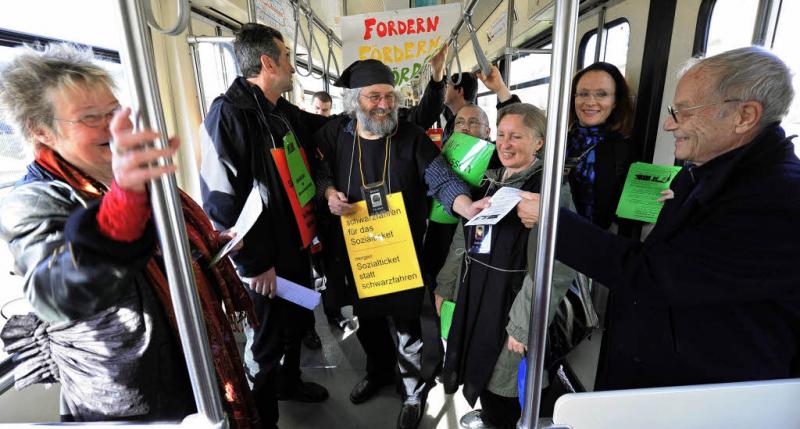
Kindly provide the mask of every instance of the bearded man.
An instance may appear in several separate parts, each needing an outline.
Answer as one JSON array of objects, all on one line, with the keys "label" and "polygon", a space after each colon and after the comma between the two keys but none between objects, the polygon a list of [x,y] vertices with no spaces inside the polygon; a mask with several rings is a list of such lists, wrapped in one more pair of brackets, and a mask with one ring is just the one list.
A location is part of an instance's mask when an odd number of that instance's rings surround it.
[{"label": "bearded man", "polygon": [[[449,210],[467,218],[474,216],[486,203],[470,200],[468,187],[456,177],[422,129],[410,123],[398,120],[399,95],[395,90],[392,72],[387,66],[376,60],[356,61],[344,71],[335,85],[344,88],[344,105],[350,116],[333,119],[314,136],[318,147],[319,170],[317,174],[317,188],[326,201],[333,216],[347,216],[355,211],[355,203],[367,199],[366,203],[385,200],[387,195],[401,193],[418,263],[429,209],[427,196],[434,196]],[[397,385],[404,402],[398,417],[398,428],[416,428],[420,421],[433,374],[432,368],[423,368],[423,344],[420,314],[423,305],[433,305],[425,297],[424,285],[415,288],[368,298],[354,299],[354,312],[359,318],[358,338],[367,356],[367,375],[351,392],[350,399],[354,404],[362,403],[376,394],[380,388],[393,383],[397,366],[402,379]],[[355,298],[356,292],[352,269],[348,266],[346,270],[350,290]],[[338,252],[345,252],[343,234],[339,228]]]}]

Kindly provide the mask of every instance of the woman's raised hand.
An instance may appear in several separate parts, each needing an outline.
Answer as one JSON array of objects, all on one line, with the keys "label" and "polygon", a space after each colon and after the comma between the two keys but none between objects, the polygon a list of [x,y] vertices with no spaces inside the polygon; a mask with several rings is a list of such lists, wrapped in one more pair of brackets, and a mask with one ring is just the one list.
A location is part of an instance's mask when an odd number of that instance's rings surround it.
[{"label": "woman's raised hand", "polygon": [[149,143],[158,138],[159,134],[151,130],[133,131],[133,125],[129,117],[131,109],[126,107],[119,110],[114,116],[110,124],[110,131],[112,135],[111,147],[112,155],[112,168],[115,180],[121,189],[136,192],[144,192],[149,181],[175,171],[177,167],[171,163],[163,166],[155,163],[160,158],[169,158],[176,153],[179,146],[179,141],[176,137],[169,140],[169,146],[164,149],[157,149]]}]

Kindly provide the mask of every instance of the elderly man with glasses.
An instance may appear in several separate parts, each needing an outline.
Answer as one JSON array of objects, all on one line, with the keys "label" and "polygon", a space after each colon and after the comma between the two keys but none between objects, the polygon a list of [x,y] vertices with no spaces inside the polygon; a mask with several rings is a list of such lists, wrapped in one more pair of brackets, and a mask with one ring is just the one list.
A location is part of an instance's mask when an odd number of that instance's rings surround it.
[{"label": "elderly man with glasses", "polygon": [[[789,109],[794,95],[791,70],[777,56],[759,47],[744,47],[689,64],[679,82],[663,128],[675,136],[675,157],[686,164],[670,185],[675,197],[666,202],[651,234],[642,242],[612,235],[565,210],[560,211],[556,258],[608,285],[620,304],[608,313],[609,326],[604,338],[609,357],[597,377],[596,389],[602,390],[789,378],[800,376],[800,227],[800,161],[780,124]],[[530,213],[538,213],[538,204],[533,204]]]},{"label": "elderly man with glasses", "polygon": [[[336,216],[348,216],[355,212],[357,203],[364,200],[373,219],[403,211],[406,218],[399,221],[410,228],[411,242],[397,244],[411,247],[409,253],[419,261],[429,208],[427,195],[435,196],[446,208],[469,219],[483,206],[471,201],[468,187],[457,178],[421,128],[398,119],[399,96],[395,90],[393,74],[389,67],[376,60],[361,60],[345,69],[335,85],[345,88],[343,96],[345,107],[350,116],[337,118],[321,129],[315,136],[318,147],[319,170],[317,174],[317,190],[326,200],[331,213]],[[398,386],[403,402],[397,424],[398,428],[416,428],[421,418],[436,363],[423,365],[423,355],[437,345],[436,331],[425,342],[419,316],[423,305],[432,314],[432,303],[425,300],[424,276],[410,289],[367,298],[356,298],[356,284],[353,268],[345,261],[350,290],[355,299],[354,312],[359,318],[358,338],[367,356],[367,376],[351,391],[350,400],[357,405],[376,395],[380,387],[394,383],[397,367],[402,378]],[[338,245],[337,253],[346,254],[343,232],[340,227]],[[377,237],[373,237],[375,252],[381,251],[383,237],[376,231]],[[359,222],[356,227],[363,230],[371,224]],[[398,193],[403,197],[397,204],[392,202]],[[388,234],[401,233],[394,228]],[[374,228],[382,228],[378,222]]]}]

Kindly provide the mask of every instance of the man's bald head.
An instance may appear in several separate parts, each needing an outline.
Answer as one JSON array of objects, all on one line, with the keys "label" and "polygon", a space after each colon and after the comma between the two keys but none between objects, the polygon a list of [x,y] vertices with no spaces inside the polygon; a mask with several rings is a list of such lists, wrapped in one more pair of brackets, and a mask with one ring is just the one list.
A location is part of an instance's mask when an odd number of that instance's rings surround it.
[{"label": "man's bald head", "polygon": [[490,138],[491,130],[488,117],[481,107],[473,104],[467,104],[459,110],[455,118],[455,122],[454,131],[466,134],[486,140]]}]

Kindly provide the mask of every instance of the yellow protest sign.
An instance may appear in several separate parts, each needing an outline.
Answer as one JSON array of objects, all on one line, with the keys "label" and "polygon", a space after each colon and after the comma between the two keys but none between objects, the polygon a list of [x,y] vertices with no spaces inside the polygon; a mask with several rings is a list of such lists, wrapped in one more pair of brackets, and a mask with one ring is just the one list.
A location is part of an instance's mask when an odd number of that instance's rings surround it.
[{"label": "yellow protest sign", "polygon": [[365,201],[354,203],[356,212],[351,215],[340,217],[349,259],[359,298],[362,299],[422,287],[423,282],[402,194],[398,192],[388,195],[388,211],[374,216],[369,216]]}]

